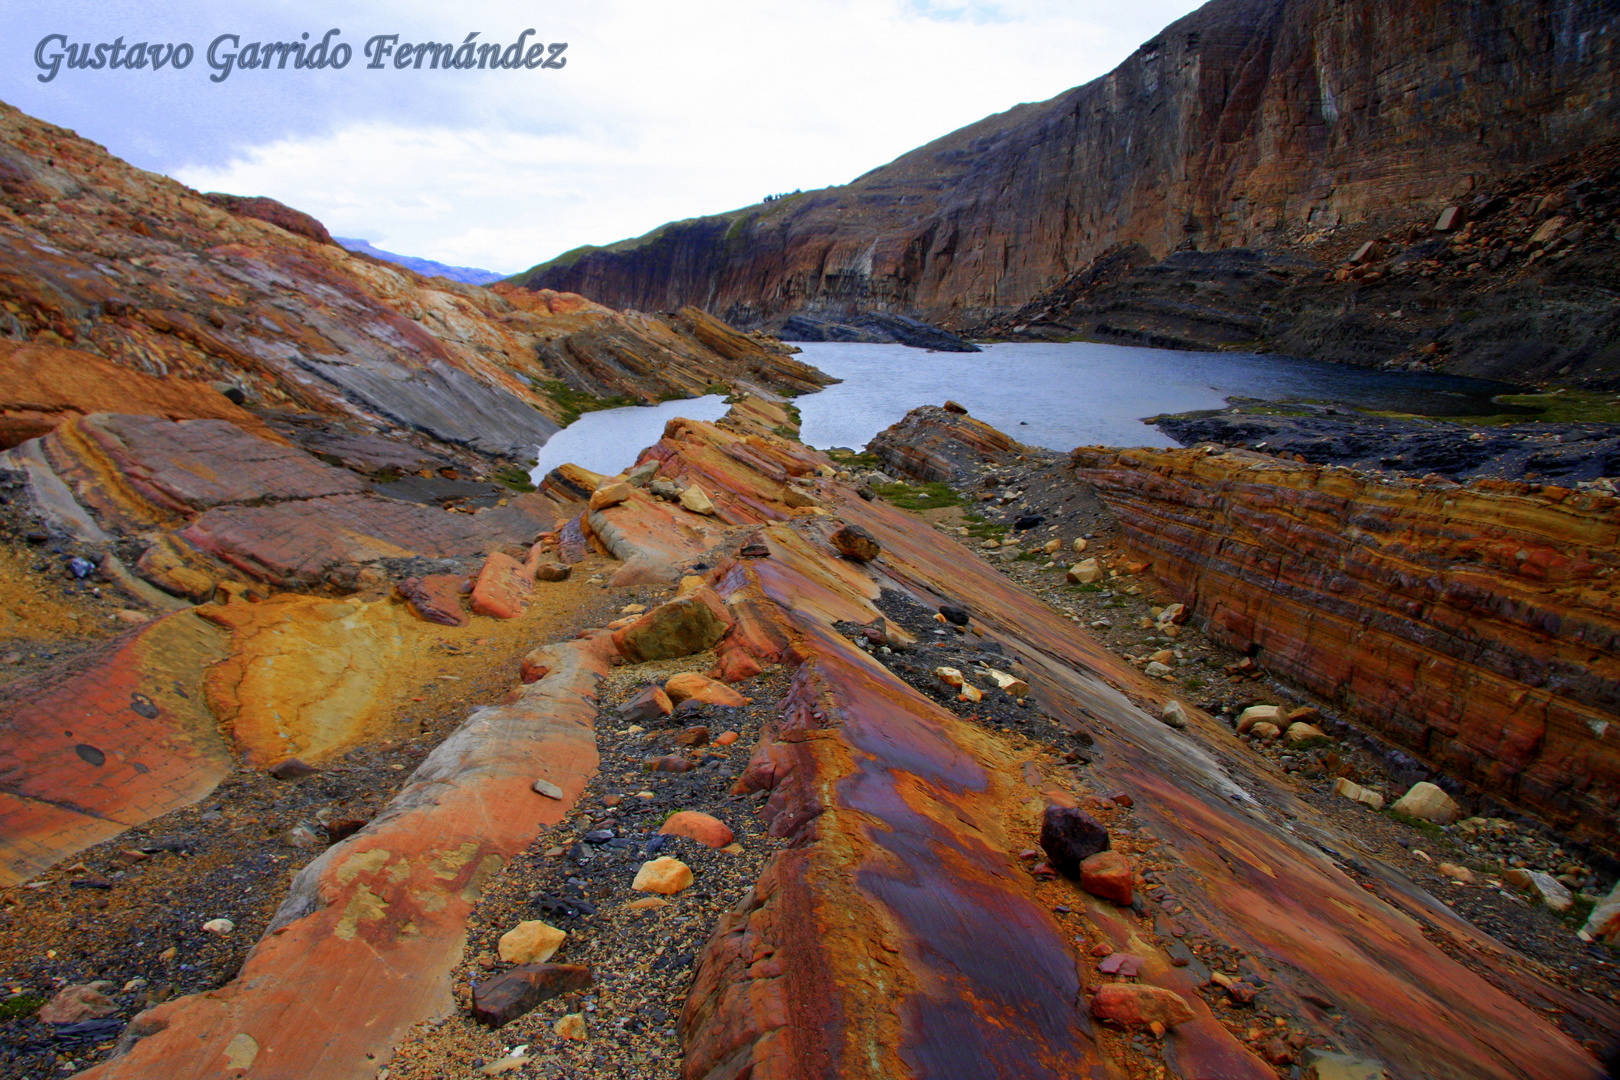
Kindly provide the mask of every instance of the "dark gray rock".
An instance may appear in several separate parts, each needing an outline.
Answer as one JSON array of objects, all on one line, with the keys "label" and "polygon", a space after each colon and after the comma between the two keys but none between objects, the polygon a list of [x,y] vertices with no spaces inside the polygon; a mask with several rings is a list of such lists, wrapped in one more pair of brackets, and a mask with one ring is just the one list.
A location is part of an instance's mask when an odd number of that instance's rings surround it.
[{"label": "dark gray rock", "polygon": [[1039,842],[1051,865],[1060,872],[1070,877],[1078,877],[1080,863],[1090,856],[1110,849],[1111,841],[1107,828],[1098,820],[1078,808],[1049,806],[1044,811]]},{"label": "dark gray rock", "polygon": [[887,312],[848,312],[832,314],[795,314],[784,322],[777,333],[784,341],[892,343],[937,351],[978,352],[978,347],[953,334],[914,318]]}]

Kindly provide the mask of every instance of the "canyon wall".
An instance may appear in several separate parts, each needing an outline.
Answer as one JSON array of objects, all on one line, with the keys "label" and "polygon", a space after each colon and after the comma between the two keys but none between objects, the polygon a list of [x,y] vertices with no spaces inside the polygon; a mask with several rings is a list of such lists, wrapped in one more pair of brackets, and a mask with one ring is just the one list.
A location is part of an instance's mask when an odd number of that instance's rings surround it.
[{"label": "canyon wall", "polygon": [[1110,74],[1045,102],[1018,106],[946,136],[850,183],[719,215],[669,224],[640,239],[568,253],[517,278],[529,287],[573,290],[615,306],[662,311],[693,303],[741,324],[767,322],[797,310],[852,306],[906,311],[950,327],[970,326],[1015,310],[1119,244],[1137,244],[1155,260],[1189,243],[1201,249],[1275,245],[1307,229],[1329,229],[1443,208],[1484,184],[1618,134],[1616,33],[1620,9],[1604,0],[1547,0],[1448,5],[1431,0],[1394,6],[1363,0],[1216,0],[1157,34]]},{"label": "canyon wall", "polygon": [[1613,854],[1620,793],[1620,750],[1610,732],[1620,707],[1620,595],[1613,575],[1620,564],[1620,520],[1615,499],[1599,494],[1490,479],[1461,486],[1438,478],[1393,480],[1238,451],[1076,449],[1076,478],[1093,486],[1121,521],[1131,544],[1216,638],[1250,654],[1261,666],[1314,692],[1375,733],[1491,798],[1529,811]]}]

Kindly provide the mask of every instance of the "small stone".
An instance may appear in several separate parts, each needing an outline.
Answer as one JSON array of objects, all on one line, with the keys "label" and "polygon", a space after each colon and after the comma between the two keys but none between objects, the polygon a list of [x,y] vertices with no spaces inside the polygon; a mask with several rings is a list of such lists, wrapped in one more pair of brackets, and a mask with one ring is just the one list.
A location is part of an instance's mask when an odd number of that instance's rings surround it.
[{"label": "small stone", "polygon": [[653,896],[642,898],[629,902],[625,905],[627,910],[638,912],[642,912],[668,906],[670,902],[661,897]]},{"label": "small stone", "polygon": [[1173,674],[1173,669],[1161,662],[1157,661],[1151,661],[1142,669],[1147,676],[1155,678],[1165,678]]},{"label": "small stone", "polygon": [[1276,724],[1262,721],[1255,724],[1250,728],[1248,733],[1254,738],[1267,741],[1271,741],[1281,737],[1282,731]]},{"label": "small stone", "polygon": [[1103,578],[1104,572],[1097,560],[1093,558],[1083,560],[1070,568],[1065,575],[1066,581],[1070,584],[1093,584]]},{"label": "small stone", "polygon": [[1099,972],[1106,974],[1116,974],[1126,977],[1135,977],[1139,975],[1144,963],[1141,957],[1123,953],[1112,953],[1098,965]]},{"label": "small stone", "polygon": [[933,670],[934,676],[947,686],[954,688],[961,688],[965,683],[965,679],[961,671],[954,668],[941,666]]},{"label": "small stone", "polygon": [[709,729],[705,726],[693,726],[684,729],[675,735],[674,741],[677,745],[685,747],[700,747],[706,745],[710,738]]},{"label": "small stone", "polygon": [[628,472],[625,483],[637,488],[645,488],[656,478],[662,463],[655,459],[640,463]]},{"label": "small stone", "polygon": [[1176,658],[1173,650],[1163,649],[1152,654],[1149,659],[1162,665],[1170,666],[1174,664]]},{"label": "small stone", "polygon": [[151,615],[132,609],[120,609],[114,614],[118,620],[128,624],[139,625],[150,621]]},{"label": "small stone", "polygon": [[1335,782],[1333,790],[1337,794],[1352,801],[1363,803],[1374,810],[1382,810],[1384,806],[1384,798],[1380,793],[1364,787],[1344,777],[1339,777]]},{"label": "small stone", "polygon": [[117,1012],[117,1006],[99,990],[90,985],[69,985],[60,991],[34,1014],[39,1021],[56,1024],[70,1024],[109,1016]]},{"label": "small stone", "polygon": [[1523,888],[1553,911],[1562,913],[1571,910],[1574,905],[1574,898],[1571,892],[1551,875],[1544,872],[1531,870],[1525,872],[1529,879],[1528,886]]},{"label": "small stone", "polygon": [[859,526],[845,524],[831,535],[831,542],[845,557],[858,562],[869,562],[881,555],[882,548],[871,534]]},{"label": "small stone", "polygon": [[1475,874],[1469,868],[1452,863],[1443,861],[1436,866],[1437,871],[1444,876],[1463,884],[1474,884],[1477,880]]},{"label": "small stone", "polygon": [[1125,856],[1109,849],[1090,856],[1080,863],[1079,879],[1082,888],[1094,895],[1123,906],[1129,906],[1133,898],[1133,881],[1131,864]]},{"label": "small stone", "polygon": [[1194,1019],[1193,1010],[1181,996],[1169,990],[1141,984],[1115,983],[1101,986],[1090,1004],[1093,1017],[1125,1027],[1145,1027],[1156,1022],[1168,1028]]},{"label": "small stone", "polygon": [[743,846],[739,843],[734,842],[720,849],[725,853],[733,855],[739,855],[743,854],[744,850]]},{"label": "small stone", "polygon": [[1111,843],[1107,828],[1095,818],[1078,808],[1049,805],[1045,808],[1039,840],[1040,845],[1053,867],[1070,877],[1078,877],[1082,861],[1093,855],[1110,849]]},{"label": "small stone", "polygon": [[694,484],[688,486],[680,493],[679,502],[682,507],[693,513],[707,516],[714,515],[716,511],[715,505],[702,487]]},{"label": "small stone", "polygon": [[1462,816],[1459,808],[1455,801],[1435,784],[1424,781],[1413,785],[1391,808],[1395,812],[1445,825],[1450,824]]},{"label": "small stone", "polygon": [[632,883],[632,888],[637,891],[671,895],[682,891],[693,883],[693,873],[686,864],[672,857],[663,856],[642,864]]},{"label": "small stone", "polygon": [[674,704],[664,690],[657,686],[648,686],[618,707],[619,718],[635,723],[656,720],[669,715],[673,712]]},{"label": "small stone", "polygon": [[1083,538],[1076,538],[1072,543],[1072,549],[1074,553],[1079,554],[1085,552],[1089,543]]},{"label": "small stone", "polygon": [[1179,701],[1171,700],[1165,704],[1161,713],[1161,718],[1165,724],[1173,728],[1180,729],[1186,728],[1188,724],[1188,717],[1184,707]]},{"label": "small stone", "polygon": [[726,731],[715,737],[714,744],[718,746],[729,746],[736,742],[740,736],[736,731]]},{"label": "small stone", "polygon": [[269,775],[280,780],[289,780],[315,774],[318,770],[296,758],[289,758],[275,765],[268,770]]},{"label": "small stone", "polygon": [[537,779],[531,786],[536,793],[553,800],[562,800],[565,794],[558,785],[543,779]]},{"label": "small stone", "polygon": [[587,1033],[583,1013],[571,1013],[556,1021],[553,1027],[554,1033],[561,1039],[572,1041],[586,1041]]},{"label": "small stone", "polygon": [[648,759],[643,762],[644,771],[653,772],[683,773],[698,767],[690,759],[677,755],[666,755],[656,758]]},{"label": "small stone", "polygon": [[694,811],[680,811],[670,816],[659,829],[659,834],[689,838],[711,848],[720,849],[732,843],[734,836],[733,831],[722,822],[708,814]]},{"label": "small stone", "polygon": [[559,562],[547,560],[535,563],[534,580],[545,582],[556,582],[567,580],[571,573],[571,567]]},{"label": "small stone", "polygon": [[1186,622],[1189,616],[1189,612],[1186,606],[1180,603],[1174,603],[1165,607],[1156,617],[1156,622],[1161,626],[1178,625]]},{"label": "small stone", "polygon": [[1290,743],[1296,743],[1314,739],[1327,738],[1326,733],[1314,725],[1300,721],[1297,721],[1288,725],[1285,734],[1286,741]]},{"label": "small stone", "polygon": [[550,964],[527,964],[511,969],[472,988],[472,1009],[475,1019],[492,1027],[499,1027],[531,1011],[542,1002],[554,997],[587,989],[592,983],[591,969],[580,965]]},{"label": "small stone", "polygon": [[971,684],[964,683],[958,695],[957,700],[974,704],[981,703],[983,696],[982,690]]},{"label": "small stone", "polygon": [[621,614],[626,615],[631,615],[644,613],[647,609],[644,605],[637,603],[632,603],[621,608]]},{"label": "small stone", "polygon": [[200,930],[222,937],[231,933],[235,929],[235,925],[231,920],[223,918],[216,918],[203,923]]},{"label": "small stone", "polygon": [[943,616],[946,622],[959,626],[968,626],[971,621],[971,613],[965,608],[956,605],[946,604],[938,607],[938,613]]},{"label": "small stone", "polygon": [[551,926],[540,920],[530,920],[519,923],[500,938],[498,949],[501,960],[506,963],[521,964],[539,964],[549,960],[561,947],[568,935],[565,931]]},{"label": "small stone", "polygon": [[991,668],[984,668],[985,672],[1001,691],[1013,697],[1020,698],[1027,697],[1031,689],[1025,681],[1007,673]]}]

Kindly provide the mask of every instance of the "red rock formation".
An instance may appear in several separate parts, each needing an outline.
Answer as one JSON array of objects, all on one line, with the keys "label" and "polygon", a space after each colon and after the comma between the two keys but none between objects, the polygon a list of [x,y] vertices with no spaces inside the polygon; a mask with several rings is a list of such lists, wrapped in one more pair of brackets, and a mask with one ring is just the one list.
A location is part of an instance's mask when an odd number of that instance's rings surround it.
[{"label": "red rock formation", "polygon": [[227,654],[225,636],[194,614],[181,611],[130,633],[63,670],[0,687],[0,887],[15,887],[62,858],[206,796],[229,772],[233,760],[199,694],[177,693],[177,688],[200,685],[204,670]]},{"label": "red rock formation", "polygon": [[1615,11],[1597,0],[1557,0],[1459,7],[1432,0],[1394,6],[1366,0],[1216,0],[1166,28],[1111,73],[1048,101],[1016,106],[913,151],[845,186],[815,191],[727,214],[665,225],[638,241],[570,253],[519,277],[535,287],[568,288],[613,305],[660,311],[695,302],[741,325],[802,309],[846,304],[903,310],[946,325],[967,325],[1020,306],[1117,244],[1140,243],[1157,259],[1190,240],[1200,247],[1265,246],[1290,230],[1364,221],[1420,207],[1434,213],[1488,179],[1620,134]]},{"label": "red rock formation", "polygon": [[900,476],[925,481],[949,482],[963,479],[967,468],[983,462],[1004,461],[1019,452],[1019,444],[998,430],[962,412],[934,406],[923,406],[911,410],[898,422],[873,437],[865,448]]},{"label": "red rock formation", "polygon": [[299,235],[323,244],[333,244],[333,239],[323,224],[313,217],[268,197],[247,197],[216,192],[203,195],[210,203],[234,214],[267,222],[293,234]]},{"label": "red rock formation", "polygon": [[1332,701],[1377,734],[1492,797],[1535,813],[1613,853],[1620,800],[1620,754],[1613,735],[1620,666],[1613,647],[1620,630],[1620,595],[1613,575],[1620,562],[1620,503],[1603,495],[1498,481],[1389,480],[1241,452],[1081,449],[1074,451],[1077,478],[1092,485],[1120,519],[1133,547],[1151,559],[1154,573],[1188,604],[1213,637],[1253,654],[1258,663]]}]

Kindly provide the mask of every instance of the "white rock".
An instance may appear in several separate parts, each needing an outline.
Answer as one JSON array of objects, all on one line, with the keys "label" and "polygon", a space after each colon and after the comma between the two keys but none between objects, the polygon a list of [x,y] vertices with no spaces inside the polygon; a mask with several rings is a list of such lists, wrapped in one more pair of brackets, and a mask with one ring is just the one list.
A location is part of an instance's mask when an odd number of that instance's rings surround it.
[{"label": "white rock", "polygon": [[1186,727],[1188,723],[1188,717],[1184,707],[1179,701],[1171,700],[1164,705],[1161,715],[1163,722],[1174,728],[1181,729]]},{"label": "white rock", "polygon": [[1461,816],[1460,807],[1441,789],[1430,782],[1418,782],[1411,787],[1406,794],[1394,803],[1391,809],[1396,812],[1442,824],[1451,824]]},{"label": "white rock", "polygon": [[1603,939],[1613,941],[1620,933],[1620,883],[1617,883],[1613,891],[1596,905],[1579,934],[1584,940]]},{"label": "white rock", "polygon": [[554,800],[560,800],[564,798],[564,792],[559,786],[543,779],[536,779],[532,785],[532,789],[538,794]]},{"label": "white rock", "polygon": [[227,935],[235,929],[235,925],[231,920],[223,918],[216,918],[202,924],[201,929],[205,932],[221,936]]},{"label": "white rock", "polygon": [[1030,689],[1026,682],[1010,674],[986,667],[984,671],[992,681],[994,681],[999,689],[1016,698],[1021,698],[1029,695]]},{"label": "white rock", "polygon": [[1384,805],[1384,798],[1380,793],[1364,787],[1344,777],[1339,777],[1335,782],[1333,790],[1337,794],[1352,801],[1364,804],[1375,810],[1382,810]]},{"label": "white rock", "polygon": [[1144,673],[1150,677],[1159,678],[1165,678],[1173,673],[1173,669],[1164,664],[1157,661],[1152,661],[1145,666]]},{"label": "white rock", "polygon": [[1549,908],[1557,912],[1565,912],[1573,908],[1574,898],[1567,888],[1550,875],[1539,871],[1529,871],[1530,884],[1529,891],[1536,896]]}]

